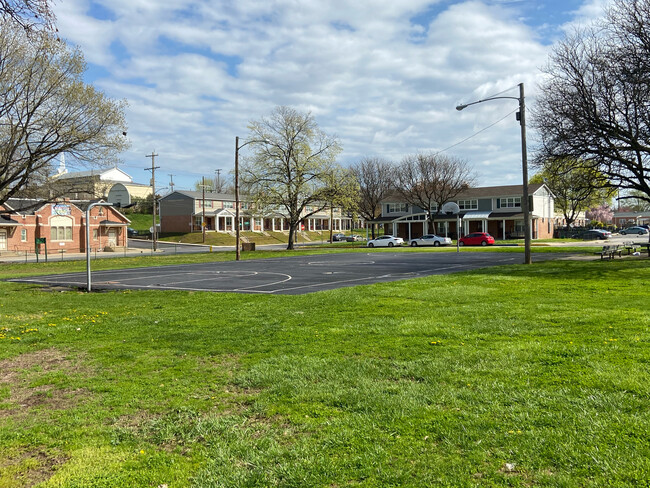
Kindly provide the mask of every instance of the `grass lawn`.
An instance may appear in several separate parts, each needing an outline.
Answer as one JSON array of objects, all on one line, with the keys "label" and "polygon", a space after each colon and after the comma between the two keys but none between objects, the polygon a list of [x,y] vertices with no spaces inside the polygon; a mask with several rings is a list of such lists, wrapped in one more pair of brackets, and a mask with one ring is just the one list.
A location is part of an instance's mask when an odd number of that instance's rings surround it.
[{"label": "grass lawn", "polygon": [[[481,271],[343,289],[300,296],[264,296],[163,291],[85,293],[42,289],[32,285],[0,282],[0,487],[295,487],[554,486],[647,486],[650,480],[650,258],[631,258],[608,261],[560,261],[492,268]],[[29,265],[2,266],[0,276],[83,269],[83,263],[49,263],[46,268]],[[127,266],[132,260],[97,260],[92,266]],[[214,254],[190,259],[227,259]]]}]

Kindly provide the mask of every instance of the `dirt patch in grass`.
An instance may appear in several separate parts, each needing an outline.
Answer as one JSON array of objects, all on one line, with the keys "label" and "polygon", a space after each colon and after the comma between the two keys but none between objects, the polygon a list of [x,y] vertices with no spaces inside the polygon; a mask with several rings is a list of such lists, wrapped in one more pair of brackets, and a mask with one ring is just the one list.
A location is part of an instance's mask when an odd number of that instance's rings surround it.
[{"label": "dirt patch in grass", "polygon": [[50,454],[42,450],[30,450],[7,456],[1,460],[1,465],[0,474],[4,471],[6,475],[12,476],[14,481],[19,482],[21,487],[29,487],[37,485],[47,480],[53,476],[58,467],[66,462],[68,458],[61,454]]},{"label": "dirt patch in grass", "polygon": [[3,403],[8,404],[8,408],[0,409],[0,419],[25,414],[32,408],[45,407],[49,410],[67,409],[76,406],[81,398],[88,396],[87,389],[74,389],[58,388],[50,384],[41,384],[37,386],[29,386],[35,382],[40,382],[46,375],[58,372],[63,372],[67,374],[76,374],[89,372],[87,368],[79,362],[71,360],[65,353],[56,349],[47,349],[39,351],[26,353],[16,357],[0,361],[0,370],[2,374],[0,378],[0,387],[9,387],[9,396],[3,399]]}]

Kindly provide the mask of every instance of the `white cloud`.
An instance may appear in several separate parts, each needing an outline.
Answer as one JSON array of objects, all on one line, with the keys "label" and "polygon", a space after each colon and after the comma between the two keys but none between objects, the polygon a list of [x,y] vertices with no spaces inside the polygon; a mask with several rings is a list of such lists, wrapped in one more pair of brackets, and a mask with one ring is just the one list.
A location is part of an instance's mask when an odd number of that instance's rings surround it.
[{"label": "white cloud", "polygon": [[[311,111],[324,131],[340,136],[344,149],[341,160],[347,164],[364,155],[380,155],[398,160],[404,155],[420,150],[439,150],[452,145],[516,109],[516,100],[497,101],[474,106],[459,114],[454,108],[458,103],[476,100],[514,86],[505,96],[518,97],[516,84],[525,82],[529,104],[533,102],[538,69],[545,62],[548,48],[539,38],[539,31],[525,23],[516,2],[436,2],[428,0],[378,0],[371,2],[284,0],[197,0],[179,3],[150,0],[100,0],[106,20],[90,18],[91,0],[67,0],[56,5],[61,36],[81,46],[88,60],[109,73],[94,82],[110,96],[129,99],[128,120],[133,149],[125,155],[127,171],[140,181],[148,181],[143,156],[155,148],[164,173],[176,173],[179,187],[189,187],[199,174],[212,174],[217,167],[227,171],[233,160],[234,136],[246,137],[248,121],[267,115],[277,104]],[[468,159],[482,176],[482,185],[515,182],[521,179],[519,127],[513,116],[449,152]],[[593,0],[576,11],[576,17],[594,15],[598,1]],[[431,20],[426,24],[410,22],[415,17]]]}]

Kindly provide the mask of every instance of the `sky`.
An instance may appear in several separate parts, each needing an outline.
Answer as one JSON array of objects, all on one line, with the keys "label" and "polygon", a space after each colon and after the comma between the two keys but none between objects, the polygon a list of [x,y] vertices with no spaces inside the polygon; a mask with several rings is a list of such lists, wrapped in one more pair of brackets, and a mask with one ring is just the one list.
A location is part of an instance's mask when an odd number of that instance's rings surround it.
[{"label": "sky", "polygon": [[[54,5],[60,37],[82,49],[88,66],[85,79],[113,99],[125,99],[130,149],[122,154],[120,167],[138,183],[150,184],[151,153],[155,151],[157,193],[189,189],[202,177],[231,178],[234,165],[235,137],[248,138],[248,123],[269,116],[275,107],[284,105],[312,115],[322,131],[339,139],[343,149],[337,162],[347,167],[365,157],[380,157],[397,163],[407,154],[439,152],[465,160],[474,168],[478,186],[522,184],[520,125],[515,118],[519,83],[524,83],[527,109],[532,109],[550,50],[566,33],[601,16],[608,0],[227,0],[60,0]],[[460,112],[454,107],[496,95],[515,97],[476,104]],[[535,131],[527,126],[529,158],[535,155]]]}]

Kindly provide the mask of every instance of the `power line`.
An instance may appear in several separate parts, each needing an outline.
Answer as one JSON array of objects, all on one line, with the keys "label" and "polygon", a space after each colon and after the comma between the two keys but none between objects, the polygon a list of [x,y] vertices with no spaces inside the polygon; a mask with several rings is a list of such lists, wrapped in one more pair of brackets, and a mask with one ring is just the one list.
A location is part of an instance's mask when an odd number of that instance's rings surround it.
[{"label": "power line", "polygon": [[496,125],[502,121],[519,110],[518,107],[493,123],[485,127],[471,135],[460,141],[443,149],[436,152],[435,154],[439,154],[459,145],[471,139],[492,127]]}]

